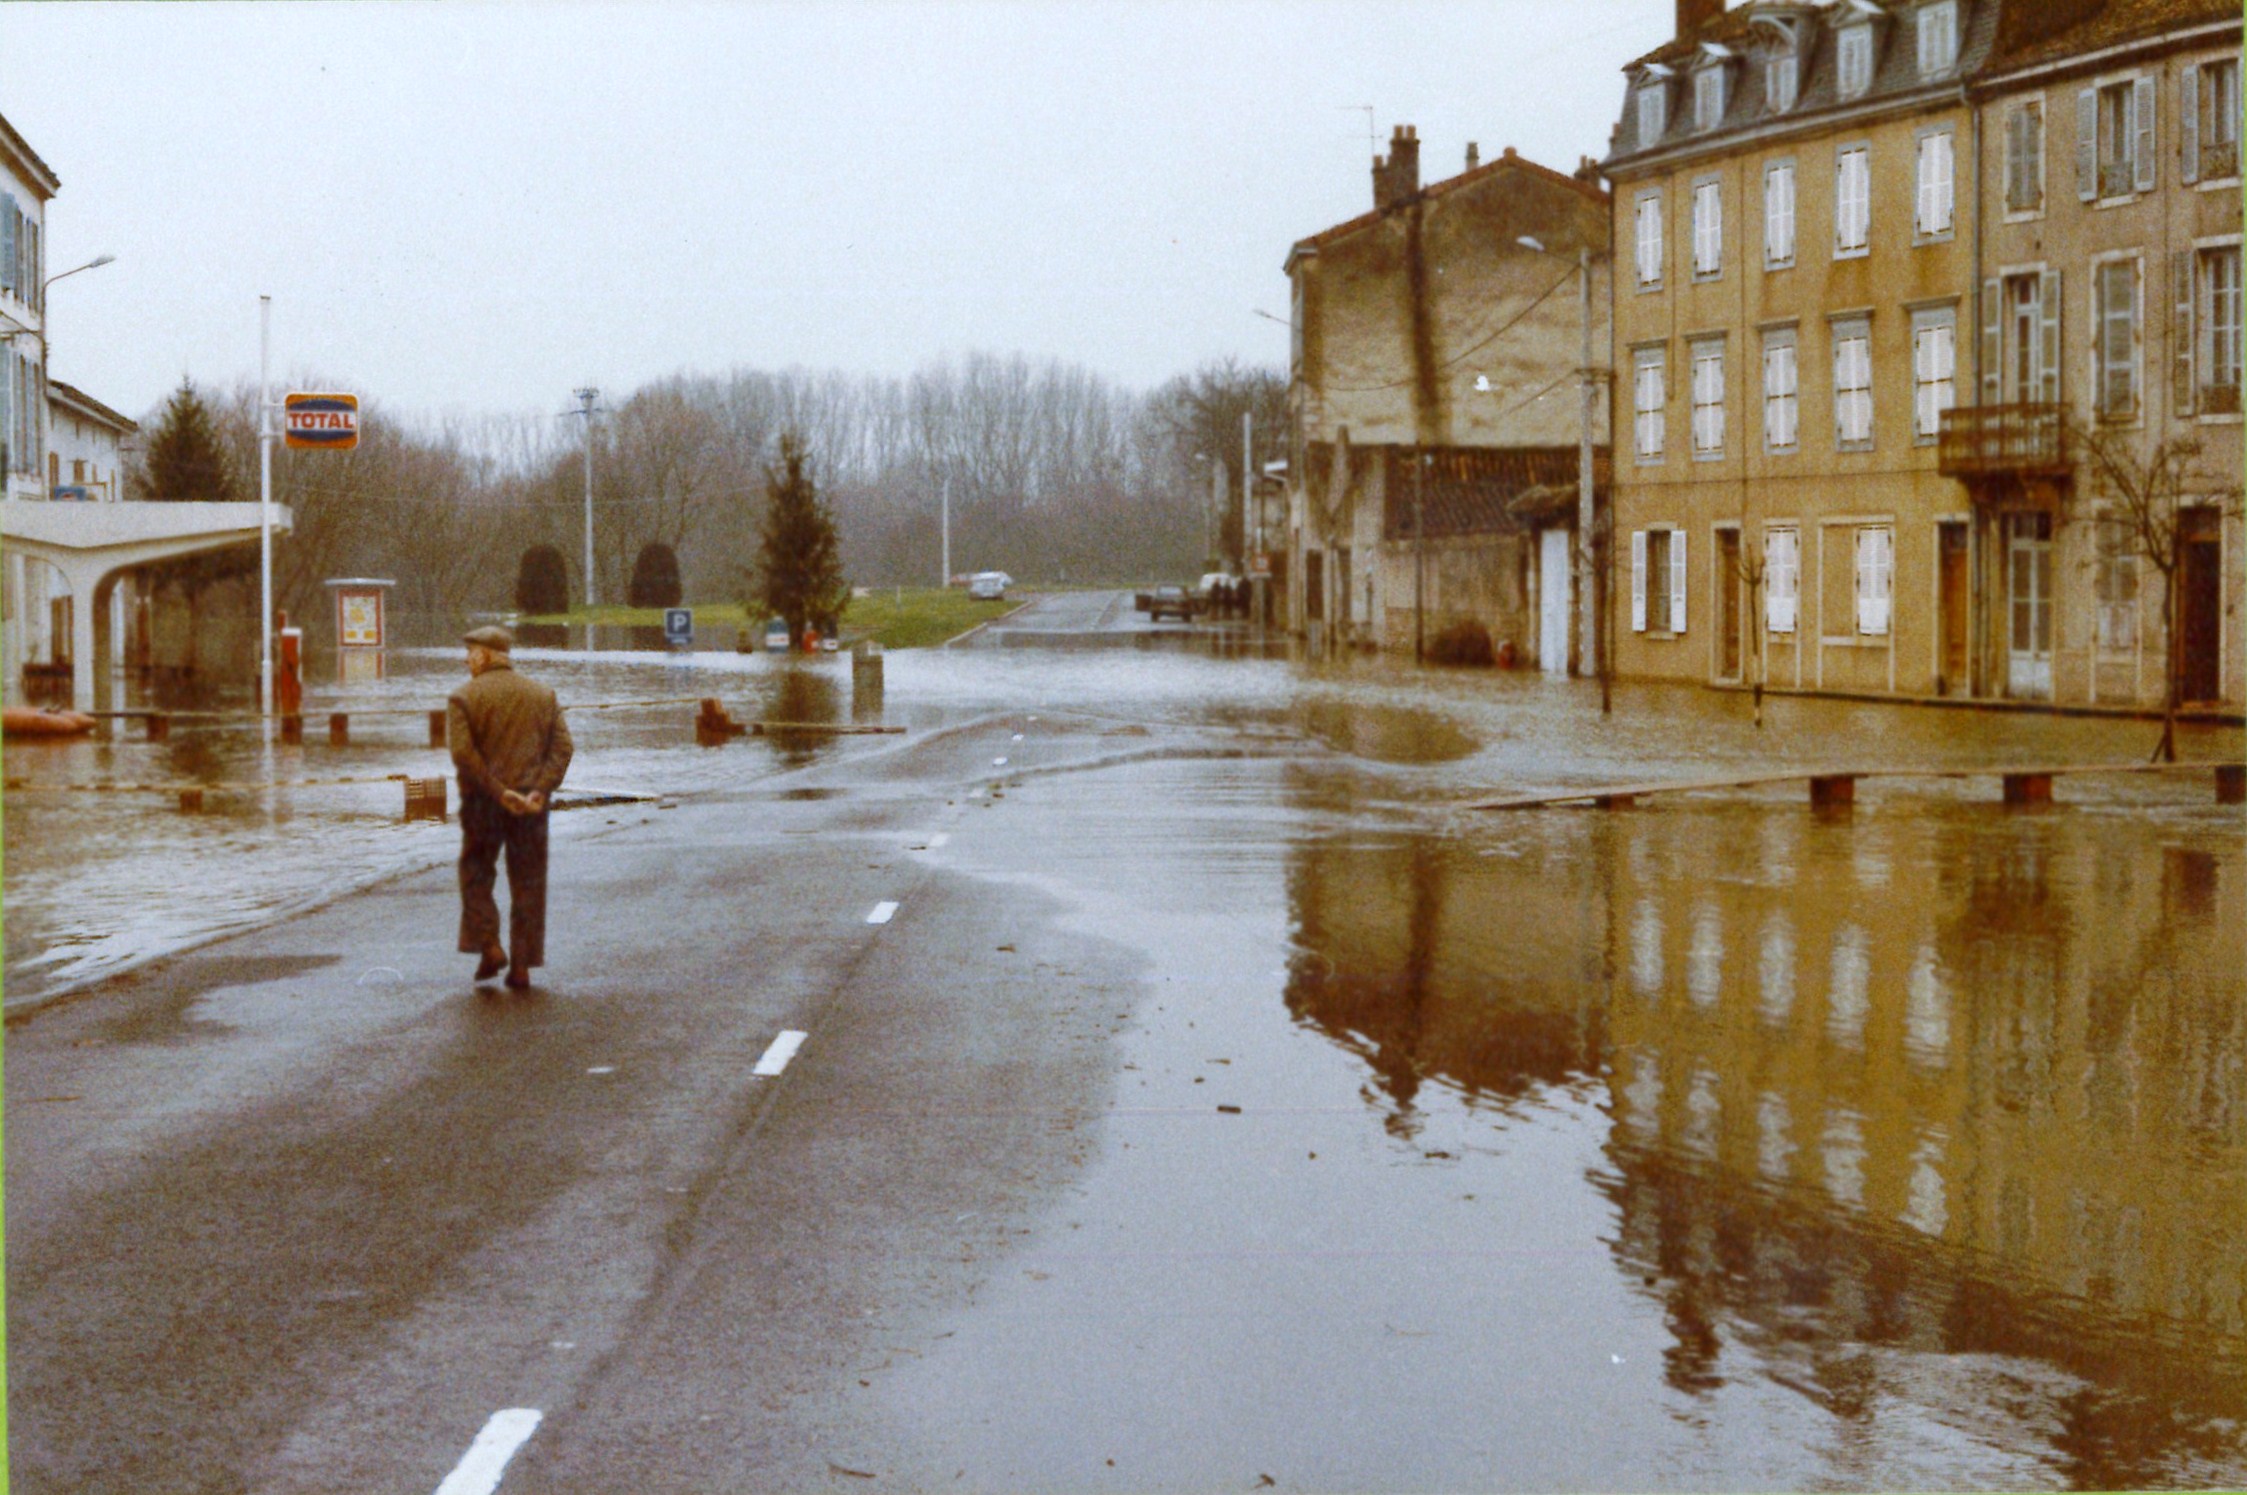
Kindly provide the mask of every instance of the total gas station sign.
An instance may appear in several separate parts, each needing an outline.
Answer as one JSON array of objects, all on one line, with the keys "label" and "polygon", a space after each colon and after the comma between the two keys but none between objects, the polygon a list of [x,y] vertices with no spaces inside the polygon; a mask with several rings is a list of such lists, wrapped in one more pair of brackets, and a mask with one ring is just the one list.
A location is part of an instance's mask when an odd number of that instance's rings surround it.
[{"label": "total gas station sign", "polygon": [[358,437],[358,401],[356,395],[341,393],[289,393],[284,402],[284,444],[293,448],[346,449],[355,447]]}]

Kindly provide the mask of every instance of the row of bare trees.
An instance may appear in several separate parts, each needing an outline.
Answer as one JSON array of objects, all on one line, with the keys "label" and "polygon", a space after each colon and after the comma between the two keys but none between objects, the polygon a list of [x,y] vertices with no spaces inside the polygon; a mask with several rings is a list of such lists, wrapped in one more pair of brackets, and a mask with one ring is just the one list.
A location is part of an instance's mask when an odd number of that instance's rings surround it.
[{"label": "row of bare trees", "polygon": [[[1276,372],[1219,362],[1140,394],[1080,366],[986,353],[934,362],[903,378],[792,370],[669,376],[604,405],[592,424],[594,589],[602,602],[622,602],[637,556],[650,544],[676,552],[688,601],[734,601],[743,594],[765,506],[765,475],[784,433],[797,433],[841,530],[845,571],[860,584],[935,585],[941,573],[941,508],[949,500],[953,571],[1005,570],[1027,581],[1129,582],[1190,575],[1239,551],[1240,412],[1251,411],[1259,463],[1280,449],[1284,383]],[[584,599],[585,489],[582,421],[555,414],[413,421],[363,397],[360,444],[352,452],[274,450],[274,498],[293,509],[293,529],[275,551],[276,602],[297,616],[320,616],[327,578],[356,575],[394,578],[396,610],[444,616],[509,606],[519,556],[547,544],[568,559],[572,602]],[[256,494],[255,388],[204,393],[240,498]]]}]

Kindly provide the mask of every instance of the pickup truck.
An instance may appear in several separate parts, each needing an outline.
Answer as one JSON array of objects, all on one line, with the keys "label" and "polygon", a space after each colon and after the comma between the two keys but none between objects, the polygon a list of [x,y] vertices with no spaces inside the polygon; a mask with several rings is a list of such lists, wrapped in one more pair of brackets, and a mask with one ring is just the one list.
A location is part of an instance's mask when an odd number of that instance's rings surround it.
[{"label": "pickup truck", "polygon": [[1163,585],[1135,594],[1135,607],[1149,615],[1151,621],[1160,621],[1167,615],[1176,617],[1181,621],[1189,621],[1204,609],[1205,603],[1202,598],[1179,585]]}]

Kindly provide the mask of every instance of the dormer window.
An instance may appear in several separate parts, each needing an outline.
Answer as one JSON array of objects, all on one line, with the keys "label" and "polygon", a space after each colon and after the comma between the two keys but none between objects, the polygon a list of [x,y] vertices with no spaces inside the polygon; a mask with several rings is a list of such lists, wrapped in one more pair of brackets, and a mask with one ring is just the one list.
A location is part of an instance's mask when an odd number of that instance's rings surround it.
[{"label": "dormer window", "polygon": [[1954,69],[1958,56],[1958,33],[1956,0],[1932,0],[1917,13],[1917,51],[1919,72],[1924,77],[1937,76]]},{"label": "dormer window", "polygon": [[1773,113],[1782,113],[1794,107],[1799,89],[1799,67],[1797,55],[1791,48],[1771,51],[1765,58],[1765,97],[1767,110]]},{"label": "dormer window", "polygon": [[1862,96],[1870,87],[1873,71],[1873,33],[1870,24],[1858,23],[1846,27],[1837,33],[1837,51],[1838,67],[1837,92],[1842,99],[1852,99]]},{"label": "dormer window", "polygon": [[1722,123],[1727,104],[1726,89],[1727,70],[1722,64],[1707,66],[1695,74],[1694,115],[1695,129],[1704,132],[1714,130]]},{"label": "dormer window", "polygon": [[1658,78],[1649,78],[1641,83],[1638,95],[1638,139],[1641,147],[1649,147],[1660,141],[1666,130],[1666,85]]}]

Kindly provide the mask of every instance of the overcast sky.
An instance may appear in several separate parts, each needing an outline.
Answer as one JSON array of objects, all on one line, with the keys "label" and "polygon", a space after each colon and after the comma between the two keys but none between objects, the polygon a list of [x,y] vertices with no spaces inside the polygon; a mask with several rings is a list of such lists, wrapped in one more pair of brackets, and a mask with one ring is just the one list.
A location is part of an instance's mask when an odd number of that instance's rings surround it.
[{"label": "overcast sky", "polygon": [[1368,104],[1383,149],[1396,122],[1419,127],[1425,181],[1457,173],[1470,139],[1490,158],[1508,144],[1558,169],[1602,153],[1622,96],[1621,65],[1669,34],[1674,0],[1549,0],[1122,3],[822,4],[0,4],[0,110],[63,179],[49,218],[50,274],[107,251],[118,259],[51,290],[52,374],[137,417],[186,375],[218,385],[256,374],[258,295],[273,295],[275,381],[312,368],[365,395],[418,413],[559,411],[586,380],[614,395],[672,371],[799,365],[889,374],[974,348],[1065,358],[1142,389],[1213,356],[1281,363],[1287,299],[1282,263],[1290,242],[1370,207]]}]

